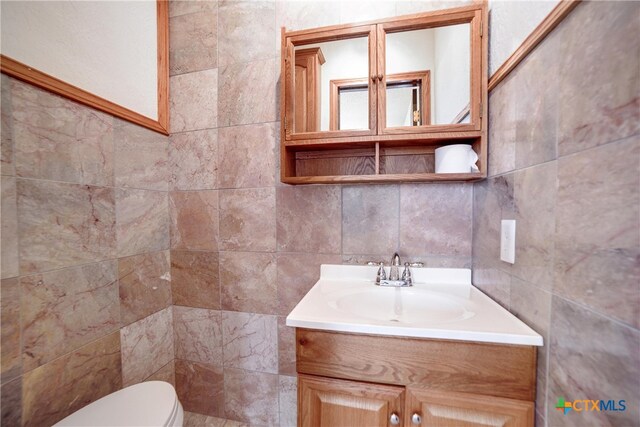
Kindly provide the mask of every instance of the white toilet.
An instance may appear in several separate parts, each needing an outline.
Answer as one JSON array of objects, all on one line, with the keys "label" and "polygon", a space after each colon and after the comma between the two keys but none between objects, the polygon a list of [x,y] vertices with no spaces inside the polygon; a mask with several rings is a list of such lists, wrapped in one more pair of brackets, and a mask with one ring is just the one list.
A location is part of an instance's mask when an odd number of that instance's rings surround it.
[{"label": "white toilet", "polygon": [[162,381],[149,381],[128,387],[106,396],[75,412],[53,426],[77,426],[90,427],[97,426],[143,426],[182,427],[184,414],[182,406],[172,385]]}]

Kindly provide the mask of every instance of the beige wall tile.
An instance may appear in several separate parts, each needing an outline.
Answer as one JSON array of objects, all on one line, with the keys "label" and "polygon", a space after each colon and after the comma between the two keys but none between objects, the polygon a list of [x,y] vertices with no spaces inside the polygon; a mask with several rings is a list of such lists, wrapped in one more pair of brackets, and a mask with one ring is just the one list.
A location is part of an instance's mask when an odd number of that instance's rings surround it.
[{"label": "beige wall tile", "polygon": [[0,182],[1,202],[0,211],[2,240],[1,241],[1,261],[0,266],[2,278],[7,278],[14,277],[19,275],[18,223],[17,208],[17,194],[16,179],[8,176],[2,176]]},{"label": "beige wall tile", "polygon": [[121,323],[124,326],[146,317],[169,306],[172,302],[169,251],[160,251],[162,252],[149,253],[118,259],[118,275]]},{"label": "beige wall tile", "polygon": [[224,379],[222,367],[177,359],[176,362],[176,388],[179,400],[182,404],[185,411],[192,411],[201,414],[218,417],[224,416]]},{"label": "beige wall tile", "polygon": [[225,391],[225,413],[227,418],[255,425],[277,425],[279,421],[278,392],[279,386],[278,375],[246,371],[238,369],[225,369],[224,375]]},{"label": "beige wall tile", "polygon": [[174,358],[174,341],[172,308],[170,307],[120,329],[122,345],[122,381],[125,386],[141,382],[164,366]]},{"label": "beige wall tile", "polygon": [[115,198],[113,189],[42,181],[19,179],[17,183],[18,197],[18,223],[20,239],[20,273],[26,274],[112,258],[115,256]]},{"label": "beige wall tile", "polygon": [[25,371],[29,371],[62,355],[70,352],[84,345],[118,329],[120,321],[117,274],[117,267],[114,260],[100,263],[69,268],[20,278],[21,294],[21,311],[23,330],[23,362]]},{"label": "beige wall tile", "polygon": [[279,415],[280,427],[297,427],[297,377],[283,376],[279,376]]},{"label": "beige wall tile", "polygon": [[275,160],[276,128],[275,123],[264,123],[252,125],[227,127],[219,129],[219,156],[221,160],[219,166],[219,188],[240,188],[267,187],[275,185]]},{"label": "beige wall tile", "polygon": [[24,375],[22,398],[23,410],[22,420],[24,426],[35,426],[50,425],[104,396],[122,388],[120,346],[119,332],[115,332],[29,372]]},{"label": "beige wall tile", "polygon": [[211,252],[171,251],[171,280],[173,303],[177,305],[215,309],[220,309],[220,288],[218,252]]},{"label": "beige wall tile", "polygon": [[222,250],[274,251],[276,247],[275,188],[259,188],[258,189],[220,190],[220,241]]},{"label": "beige wall tile", "polygon": [[173,321],[175,345],[175,357],[179,359],[208,364],[222,366],[223,360],[222,321],[222,316],[219,311],[197,308],[174,306],[173,311]]},{"label": "beige wall tile", "polygon": [[116,189],[116,216],[117,254],[121,257],[143,253],[164,250],[169,248],[169,207],[167,192],[127,189]]},{"label": "beige wall tile", "polygon": [[221,304],[223,309],[228,310],[274,314],[278,307],[278,297],[276,280],[277,266],[275,254],[269,253],[243,252],[220,252],[220,261]]},{"label": "beige wall tile", "polygon": [[0,407],[1,415],[0,422],[5,426],[22,426],[22,377],[19,377],[8,383],[2,385],[0,389]]},{"label": "beige wall tile", "polygon": [[170,126],[171,132],[175,133],[194,130],[214,128],[218,126],[218,69],[202,71],[174,76],[170,78]]},{"label": "beige wall tile", "polygon": [[270,58],[275,55],[275,1],[225,1],[219,4],[219,65],[223,67],[228,65]]},{"label": "beige wall tile", "polygon": [[341,252],[342,242],[341,238],[342,204],[341,188],[337,186],[291,186],[277,188],[277,228],[278,250],[289,252],[313,252],[337,254]]},{"label": "beige wall tile", "polygon": [[2,279],[0,283],[0,321],[1,343],[0,347],[1,351],[0,364],[0,382],[4,384],[22,374],[21,333],[21,324],[20,287],[18,278],[11,278],[9,279]]},{"label": "beige wall tile", "polygon": [[0,77],[0,175],[15,176],[14,149],[14,138],[11,93],[11,78],[3,73]]},{"label": "beige wall tile", "polygon": [[217,2],[211,2],[212,6],[207,9],[199,10],[193,13],[176,16],[172,16],[169,23],[169,36],[170,40],[169,49],[169,67],[170,75],[174,75],[209,69],[217,67],[218,45],[218,13]]},{"label": "beige wall tile", "polygon": [[171,249],[188,250],[197,250],[214,251],[218,249],[218,191],[212,190],[201,190],[203,191],[170,192],[171,224]]},{"label": "beige wall tile", "polygon": [[169,151],[170,175],[170,190],[209,190],[218,188],[218,131],[214,129],[205,130],[174,134],[170,136]]},{"label": "beige wall tile", "polygon": [[277,316],[273,316],[247,313],[243,313],[224,311],[223,316],[224,364],[225,368],[240,368],[255,371],[274,373],[278,372]]}]

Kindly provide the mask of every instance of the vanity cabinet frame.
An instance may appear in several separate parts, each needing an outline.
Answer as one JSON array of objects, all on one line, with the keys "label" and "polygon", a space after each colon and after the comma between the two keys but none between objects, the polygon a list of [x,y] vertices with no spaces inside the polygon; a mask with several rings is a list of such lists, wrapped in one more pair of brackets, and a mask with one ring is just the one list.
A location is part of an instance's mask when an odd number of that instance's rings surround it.
[{"label": "vanity cabinet frame", "polygon": [[[281,181],[290,184],[448,181],[474,181],[487,177],[487,126],[488,40],[486,36],[487,8],[485,1],[468,6],[359,23],[333,26],[288,32],[282,27],[281,90]],[[470,123],[393,127],[386,128],[386,104],[385,43],[387,34],[398,32],[440,27],[466,23],[470,24],[470,98],[468,107]],[[360,130],[336,130],[294,133],[295,105],[294,83],[295,69],[295,46],[368,36],[369,92],[369,128]],[[410,158],[416,153],[423,158],[430,155],[432,162],[434,149],[444,145],[461,143],[471,145],[478,155],[479,172],[444,174],[420,171],[421,160],[414,161]],[[344,153],[346,167],[340,168],[348,172],[325,174],[319,169],[317,173],[311,167],[302,172],[296,168],[301,161],[342,158],[340,153]],[[408,167],[390,173],[384,169],[386,152],[408,161]],[[352,159],[358,157],[359,164]]]}]

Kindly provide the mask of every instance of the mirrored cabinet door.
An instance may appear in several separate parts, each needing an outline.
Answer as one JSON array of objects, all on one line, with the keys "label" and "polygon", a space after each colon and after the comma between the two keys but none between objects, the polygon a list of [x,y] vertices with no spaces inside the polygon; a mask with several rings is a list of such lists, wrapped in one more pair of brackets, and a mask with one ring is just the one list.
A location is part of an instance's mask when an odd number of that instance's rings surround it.
[{"label": "mirrored cabinet door", "polygon": [[392,22],[379,25],[378,35],[380,48],[378,59],[378,69],[383,76],[379,99],[379,119],[380,134],[475,129],[479,124],[478,116],[480,97],[479,80],[474,82],[473,62],[479,58],[480,37],[473,37],[473,31],[478,31],[475,24],[480,20],[480,15],[471,10],[449,20],[438,21],[429,18],[397,23]]},{"label": "mirrored cabinet door", "polygon": [[376,111],[377,91],[375,41],[375,26],[368,25],[337,32],[315,33],[304,36],[290,37],[287,47],[290,59],[287,68],[286,76],[288,87],[293,88],[288,92],[287,107],[287,136],[292,140],[334,137],[359,136],[373,135],[376,131]]}]

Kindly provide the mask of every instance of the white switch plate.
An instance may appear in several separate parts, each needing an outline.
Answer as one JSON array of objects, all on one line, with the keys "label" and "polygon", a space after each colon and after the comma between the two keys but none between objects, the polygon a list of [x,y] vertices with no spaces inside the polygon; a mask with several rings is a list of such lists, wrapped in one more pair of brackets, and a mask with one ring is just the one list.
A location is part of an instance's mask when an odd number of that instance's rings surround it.
[{"label": "white switch plate", "polygon": [[515,244],[516,222],[515,220],[501,220],[501,236],[500,257],[502,261],[513,264],[515,263]]}]

